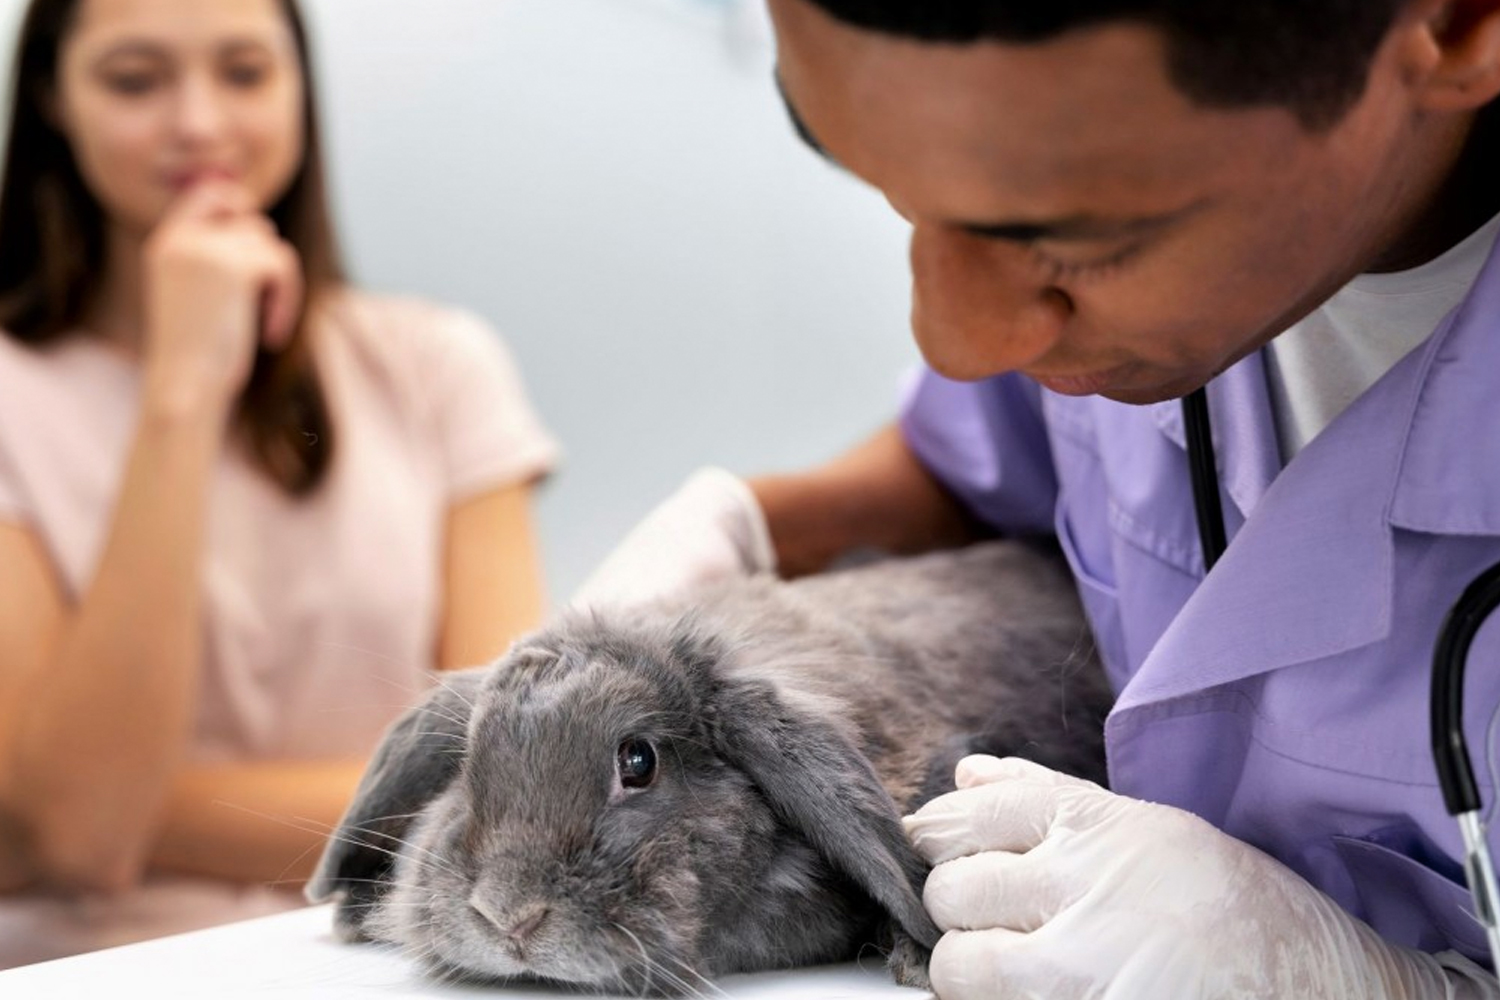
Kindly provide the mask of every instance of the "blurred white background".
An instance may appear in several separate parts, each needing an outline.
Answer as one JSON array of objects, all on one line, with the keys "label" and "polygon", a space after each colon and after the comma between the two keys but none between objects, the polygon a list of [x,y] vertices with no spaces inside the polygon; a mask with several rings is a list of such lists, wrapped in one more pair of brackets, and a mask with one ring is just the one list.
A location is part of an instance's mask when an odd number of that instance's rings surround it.
[{"label": "blurred white background", "polygon": [[[904,225],[876,194],[816,158],[794,138],[772,83],[773,51],[759,0],[301,0],[312,27],[340,232],[350,270],[365,287],[426,296],[475,309],[501,329],[518,357],[536,405],[565,448],[565,463],[541,495],[539,518],[550,591],[562,601],[634,522],[697,465],[714,462],[744,474],[799,467],[830,457],[893,416],[901,374],[917,359],[906,328],[909,299]],[[4,0],[4,69],[8,87],[11,43],[23,0]]]}]

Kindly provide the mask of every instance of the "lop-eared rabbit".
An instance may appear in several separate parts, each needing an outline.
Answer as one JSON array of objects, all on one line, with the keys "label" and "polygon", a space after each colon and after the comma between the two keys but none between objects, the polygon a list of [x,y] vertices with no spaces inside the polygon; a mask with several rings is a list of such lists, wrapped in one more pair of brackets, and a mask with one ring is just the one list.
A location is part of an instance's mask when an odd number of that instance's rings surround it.
[{"label": "lop-eared rabbit", "polygon": [[898,981],[924,985],[926,957],[940,935],[919,902],[927,868],[905,836],[899,817],[952,787],[954,764],[970,751],[1017,755],[1103,782],[1102,722],[1112,702],[1066,568],[1052,550],[1015,540],[913,558],[886,560],[790,582],[755,577],[714,585],[682,600],[565,616],[521,641],[490,667],[453,674],[389,729],[307,890],[311,900],[337,899],[335,925],[345,939],[377,939],[402,945],[438,975],[479,981],[539,980],[636,995],[694,994],[719,974],[846,960],[874,947],[884,952]]}]

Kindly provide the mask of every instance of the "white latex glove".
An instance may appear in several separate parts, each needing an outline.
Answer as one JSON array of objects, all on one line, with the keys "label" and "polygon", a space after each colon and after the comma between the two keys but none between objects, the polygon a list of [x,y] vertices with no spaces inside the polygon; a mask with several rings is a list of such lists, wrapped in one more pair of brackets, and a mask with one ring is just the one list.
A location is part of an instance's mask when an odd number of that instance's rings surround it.
[{"label": "white latex glove", "polygon": [[1094,1000],[1173,1000],[1273,998],[1283,1000],[1375,1000],[1500,997],[1495,978],[1454,952],[1435,956],[1391,945],[1276,860],[1182,810],[1130,799],[1026,761],[977,756],[959,762],[956,791],[937,798],[904,821],[917,849],[935,866],[925,886],[924,903],[943,934],[929,967],[934,988],[943,1000]]},{"label": "white latex glove", "polygon": [[764,514],[746,482],[723,469],[707,467],[694,472],[679,489],[649,513],[591,574],[569,603],[578,608],[633,604],[682,592],[713,580],[737,575],[773,572],[777,561]]}]

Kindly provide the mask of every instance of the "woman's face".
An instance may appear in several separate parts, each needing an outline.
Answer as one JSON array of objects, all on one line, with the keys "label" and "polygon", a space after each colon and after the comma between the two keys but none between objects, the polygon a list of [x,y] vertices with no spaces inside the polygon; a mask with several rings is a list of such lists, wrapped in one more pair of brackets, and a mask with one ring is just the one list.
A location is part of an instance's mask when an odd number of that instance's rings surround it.
[{"label": "woman's face", "polygon": [[70,144],[82,176],[112,224],[134,234],[148,233],[182,190],[203,179],[227,178],[247,188],[267,209],[281,197],[301,165],[304,154],[304,87],[296,41],[279,0],[82,0],[60,50],[54,116]]}]

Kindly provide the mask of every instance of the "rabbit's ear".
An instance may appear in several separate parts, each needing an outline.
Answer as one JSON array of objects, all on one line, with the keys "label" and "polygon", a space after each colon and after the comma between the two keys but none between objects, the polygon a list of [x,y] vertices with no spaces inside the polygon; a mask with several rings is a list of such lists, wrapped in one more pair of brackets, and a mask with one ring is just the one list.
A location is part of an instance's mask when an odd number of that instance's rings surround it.
[{"label": "rabbit's ear", "polygon": [[810,709],[794,707],[767,682],[722,681],[710,698],[709,723],[720,753],[755,782],[774,811],[808,840],[835,868],[853,880],[914,939],[930,949],[941,935],[923,908],[920,894],[928,869],[907,838],[896,807],[867,758],[833,724]]},{"label": "rabbit's ear", "polygon": [[364,922],[390,887],[391,870],[408,830],[423,807],[444,791],[459,770],[463,757],[469,719],[483,682],[492,672],[488,667],[440,675],[438,687],[391,725],[362,777],[352,802],[330,839],[304,894],[314,903],[336,898],[335,928],[347,940],[364,939]]}]

